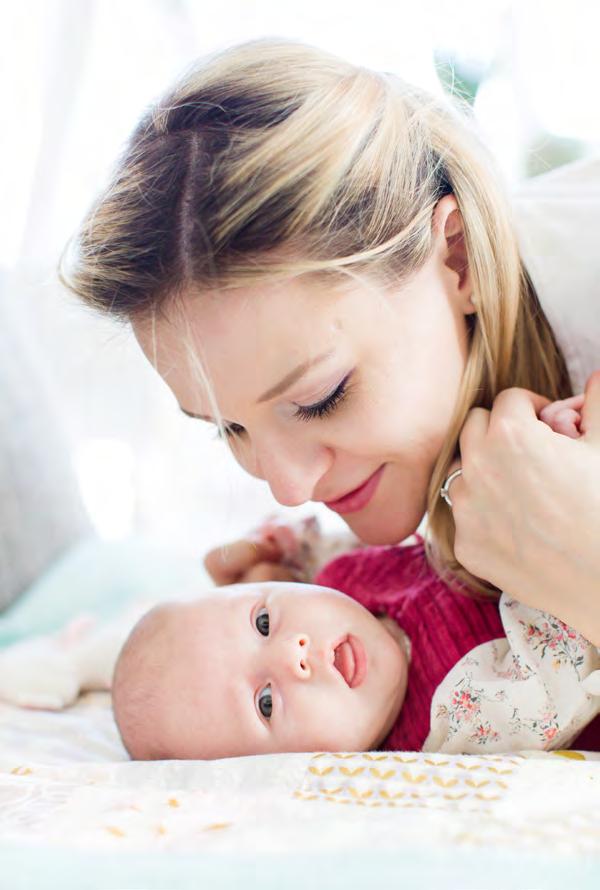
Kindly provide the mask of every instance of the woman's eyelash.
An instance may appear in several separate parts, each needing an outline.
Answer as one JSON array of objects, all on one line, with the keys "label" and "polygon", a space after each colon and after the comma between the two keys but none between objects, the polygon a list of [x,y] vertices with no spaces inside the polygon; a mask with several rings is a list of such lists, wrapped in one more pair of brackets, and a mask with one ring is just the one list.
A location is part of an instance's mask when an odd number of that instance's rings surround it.
[{"label": "woman's eyelash", "polygon": [[[318,418],[323,418],[331,414],[348,394],[348,389],[347,385],[351,375],[350,372],[340,383],[332,393],[322,400],[312,405],[306,406],[297,405],[294,413],[294,417],[306,421]],[[245,433],[245,429],[240,424],[232,423],[217,429],[215,437],[221,439],[239,437]]]},{"label": "woman's eyelash", "polygon": [[347,385],[351,374],[348,374],[333,392],[321,401],[309,406],[297,406],[294,416],[302,420],[310,420],[316,418],[322,418],[331,414],[343,400],[347,394]]},{"label": "woman's eyelash", "polygon": [[213,438],[222,440],[226,438],[232,438],[241,436],[245,432],[245,428],[240,425],[235,423],[225,424],[221,427],[217,426]]}]

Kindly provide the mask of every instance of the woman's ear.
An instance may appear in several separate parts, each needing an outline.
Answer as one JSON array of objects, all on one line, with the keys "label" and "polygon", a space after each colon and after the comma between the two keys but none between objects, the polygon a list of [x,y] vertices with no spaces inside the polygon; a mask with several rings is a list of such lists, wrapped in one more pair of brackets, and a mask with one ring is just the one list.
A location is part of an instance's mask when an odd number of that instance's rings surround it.
[{"label": "woman's ear", "polygon": [[432,223],[434,238],[439,247],[441,259],[446,269],[453,273],[450,281],[451,296],[459,302],[461,310],[465,315],[475,313],[477,310],[472,298],[473,294],[472,280],[469,268],[464,232],[463,220],[454,195],[448,195],[439,200],[434,210]]}]

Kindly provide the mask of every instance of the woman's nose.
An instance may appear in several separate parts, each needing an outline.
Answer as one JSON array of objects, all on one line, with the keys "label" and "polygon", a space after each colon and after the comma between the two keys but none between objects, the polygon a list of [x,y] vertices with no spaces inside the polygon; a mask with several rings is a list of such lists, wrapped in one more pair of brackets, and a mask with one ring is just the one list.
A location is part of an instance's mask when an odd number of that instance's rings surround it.
[{"label": "woman's nose", "polygon": [[257,450],[256,457],[257,475],[267,481],[275,499],[284,506],[298,506],[312,499],[319,480],[327,473],[333,462],[333,452],[326,446],[315,443],[284,443],[279,442]]}]

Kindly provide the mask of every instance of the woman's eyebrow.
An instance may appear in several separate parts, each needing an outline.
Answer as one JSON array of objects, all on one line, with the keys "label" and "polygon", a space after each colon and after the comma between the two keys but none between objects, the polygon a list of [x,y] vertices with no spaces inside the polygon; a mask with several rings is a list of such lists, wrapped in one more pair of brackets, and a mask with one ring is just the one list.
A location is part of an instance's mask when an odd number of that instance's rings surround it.
[{"label": "woman's eyebrow", "polygon": [[[283,393],[312,368],[325,361],[331,357],[334,353],[335,349],[331,349],[300,364],[275,385],[260,396],[257,400],[257,404],[270,400]],[[180,405],[180,410],[188,417],[205,421],[215,423],[214,419],[206,415],[197,414],[186,409]],[[226,425],[228,421],[223,421]]]},{"label": "woman's eyebrow", "polygon": [[284,392],[306,373],[310,369],[328,359],[333,355],[335,350],[331,349],[321,354],[302,363],[289,373],[278,383],[261,395],[257,400],[257,404],[270,400]]}]

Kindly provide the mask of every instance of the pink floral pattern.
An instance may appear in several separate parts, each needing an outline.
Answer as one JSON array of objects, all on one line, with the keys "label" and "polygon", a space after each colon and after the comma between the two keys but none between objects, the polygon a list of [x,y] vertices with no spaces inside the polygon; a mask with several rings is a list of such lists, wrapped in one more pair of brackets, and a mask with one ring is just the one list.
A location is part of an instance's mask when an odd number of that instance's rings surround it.
[{"label": "pink floral pattern", "polygon": [[519,619],[519,623],[524,630],[525,636],[534,651],[541,650],[542,659],[548,655],[553,655],[552,666],[557,670],[564,664],[571,662],[576,668],[583,664],[585,652],[589,645],[583,637],[563,622],[551,616],[547,616],[537,624]]},{"label": "pink floral pattern", "polygon": [[600,710],[600,697],[585,689],[585,679],[600,668],[600,651],[565,623],[547,614],[525,606],[503,594],[499,606],[506,637],[477,646],[452,669],[436,691],[431,708],[431,729],[423,750],[451,753],[502,752],[539,749],[544,750],[565,747]]}]

